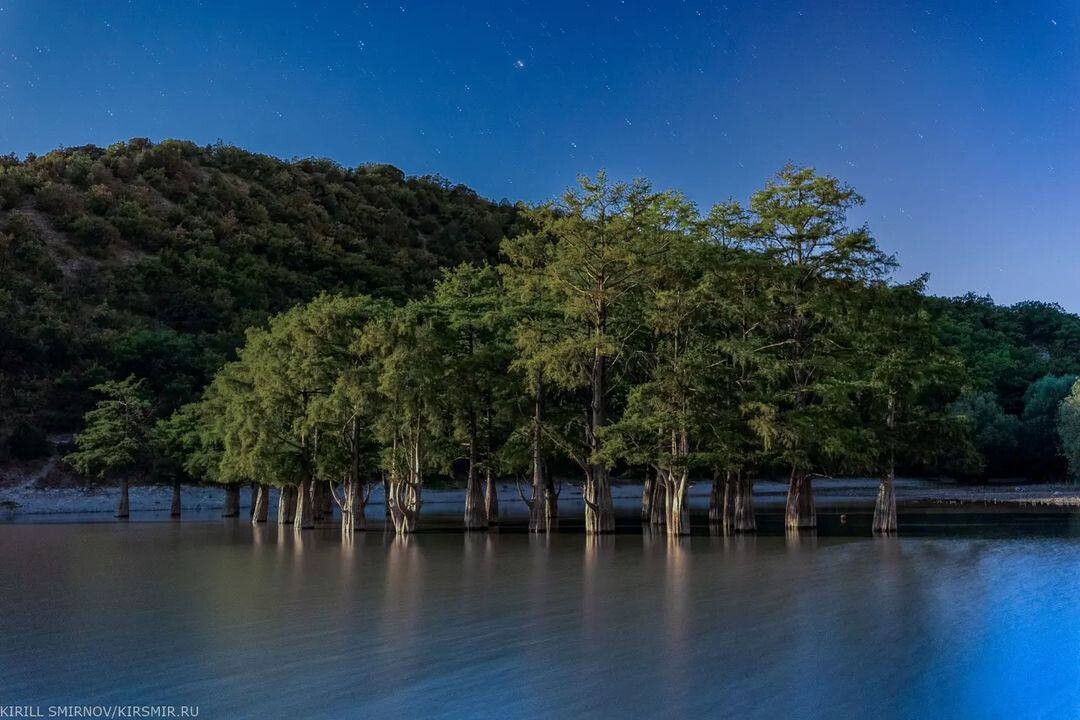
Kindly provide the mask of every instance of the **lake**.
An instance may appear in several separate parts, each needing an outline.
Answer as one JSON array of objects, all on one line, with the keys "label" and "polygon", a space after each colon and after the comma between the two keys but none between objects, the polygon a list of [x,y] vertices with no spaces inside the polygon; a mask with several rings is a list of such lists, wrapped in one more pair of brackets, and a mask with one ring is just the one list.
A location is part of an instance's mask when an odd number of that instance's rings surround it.
[{"label": "lake", "polygon": [[425,532],[401,541],[373,530],[344,548],[334,527],[296,535],[240,522],[0,524],[0,705],[124,705],[153,703],[197,705],[203,718],[328,717],[470,718],[475,717],[712,717],[1059,718],[1080,716],[1080,526],[1076,515],[902,515],[909,532],[890,539],[837,535],[669,539],[631,531],[593,540],[571,531],[546,537],[510,531],[481,534]]}]

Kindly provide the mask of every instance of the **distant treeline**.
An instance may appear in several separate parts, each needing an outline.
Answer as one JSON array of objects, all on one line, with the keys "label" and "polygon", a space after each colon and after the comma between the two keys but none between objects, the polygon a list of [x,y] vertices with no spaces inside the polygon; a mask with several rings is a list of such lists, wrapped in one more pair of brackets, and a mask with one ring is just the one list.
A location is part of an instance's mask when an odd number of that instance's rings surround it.
[{"label": "distant treeline", "polygon": [[[847,227],[846,211],[862,199],[843,183],[807,169],[785,168],[744,206],[724,201],[703,214],[680,195],[598,176],[548,206],[494,204],[437,178],[408,178],[388,165],[346,169],[324,160],[282,161],[228,147],[136,140],[107,148],[72,148],[0,165],[0,455],[26,460],[52,452],[45,434],[83,430],[73,461],[89,473],[123,475],[136,467],[163,479],[321,486],[324,479],[363,494],[376,479],[395,493],[403,519],[431,476],[465,475],[473,525],[484,523],[483,479],[521,474],[539,520],[555,506],[556,474],[580,477],[592,531],[610,528],[609,474],[643,476],[677,532],[685,481],[703,474],[715,479],[716,516],[747,501],[751,477],[782,472],[791,478],[790,524],[814,522],[810,479],[819,473],[903,473],[1061,478],[1076,447],[1070,390],[1080,370],[1080,318],[1044,302],[1002,307],[975,295],[950,300],[924,296],[921,283],[888,283],[892,261],[878,250],[868,228]],[[300,380],[304,408],[285,411],[266,393],[309,364],[319,381]],[[141,433],[115,444],[119,409],[135,409]],[[94,434],[125,450],[103,463],[94,457]],[[308,325],[323,322],[336,347]],[[256,418],[276,418],[274,429],[256,427]]]}]

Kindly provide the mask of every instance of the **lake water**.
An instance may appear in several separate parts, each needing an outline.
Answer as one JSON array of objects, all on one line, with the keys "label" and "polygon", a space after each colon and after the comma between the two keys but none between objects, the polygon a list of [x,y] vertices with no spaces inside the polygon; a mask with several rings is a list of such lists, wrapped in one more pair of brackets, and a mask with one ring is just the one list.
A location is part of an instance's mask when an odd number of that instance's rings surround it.
[{"label": "lake water", "polygon": [[1080,531],[1074,516],[965,517],[956,525],[940,514],[923,522],[908,516],[909,533],[893,540],[862,537],[695,537],[678,541],[633,532],[592,540],[575,533],[554,534],[429,532],[399,542],[380,532],[364,533],[346,548],[333,527],[295,535],[233,521],[171,523],[0,525],[0,705],[197,704],[202,718],[741,717],[1080,718]]}]

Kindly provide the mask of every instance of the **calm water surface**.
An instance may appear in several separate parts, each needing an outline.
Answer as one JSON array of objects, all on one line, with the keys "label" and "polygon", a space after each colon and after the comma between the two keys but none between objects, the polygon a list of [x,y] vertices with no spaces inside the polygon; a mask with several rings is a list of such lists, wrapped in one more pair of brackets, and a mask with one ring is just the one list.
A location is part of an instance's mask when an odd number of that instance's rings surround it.
[{"label": "calm water surface", "polygon": [[1080,718],[1080,538],[1075,520],[1021,520],[984,533],[969,524],[956,533],[940,518],[892,541],[851,537],[663,538],[628,533],[593,541],[569,532],[546,538],[507,532],[493,534],[425,533],[401,542],[371,531],[344,549],[334,528],[296,536],[238,522],[0,525],[0,704],[195,704],[207,718],[274,717],[691,717]]}]

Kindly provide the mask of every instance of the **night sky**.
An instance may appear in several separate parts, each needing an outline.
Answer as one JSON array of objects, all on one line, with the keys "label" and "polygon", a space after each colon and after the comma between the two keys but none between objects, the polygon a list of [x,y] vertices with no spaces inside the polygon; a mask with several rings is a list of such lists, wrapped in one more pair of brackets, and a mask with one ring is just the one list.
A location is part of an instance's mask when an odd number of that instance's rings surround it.
[{"label": "night sky", "polygon": [[581,174],[605,168],[616,177],[646,176],[658,186],[680,188],[703,207],[730,197],[742,200],[787,161],[813,166],[851,182],[869,201],[858,217],[902,263],[901,279],[929,271],[933,293],[986,292],[1002,303],[1041,298],[1080,311],[1080,201],[1080,3],[1070,2],[660,2],[348,2],[124,2],[0,0],[0,153],[41,153],[61,145],[100,144],[136,137],[221,141],[283,157],[326,156],[348,166],[366,162],[389,162],[412,174],[437,173],[492,198],[550,199]]}]

